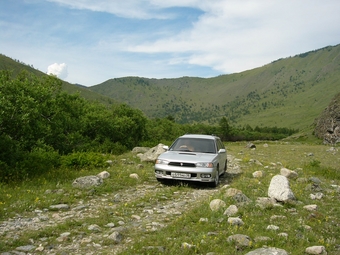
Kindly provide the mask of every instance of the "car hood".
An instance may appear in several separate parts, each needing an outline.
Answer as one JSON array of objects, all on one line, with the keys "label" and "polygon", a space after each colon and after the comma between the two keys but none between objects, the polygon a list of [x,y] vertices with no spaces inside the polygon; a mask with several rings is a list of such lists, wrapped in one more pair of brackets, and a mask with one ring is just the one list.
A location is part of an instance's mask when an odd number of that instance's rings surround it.
[{"label": "car hood", "polygon": [[193,152],[173,151],[169,151],[162,153],[159,157],[160,159],[177,162],[211,162],[216,156],[216,154],[200,153]]}]

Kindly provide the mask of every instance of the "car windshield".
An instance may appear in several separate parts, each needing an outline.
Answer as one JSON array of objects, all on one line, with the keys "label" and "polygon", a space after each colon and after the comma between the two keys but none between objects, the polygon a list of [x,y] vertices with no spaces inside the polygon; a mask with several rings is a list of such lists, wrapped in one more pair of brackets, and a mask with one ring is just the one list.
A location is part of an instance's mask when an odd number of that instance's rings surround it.
[{"label": "car windshield", "polygon": [[192,152],[211,153],[216,153],[216,148],[214,140],[210,139],[190,138],[178,138],[171,147],[170,150],[173,151],[181,151]]}]

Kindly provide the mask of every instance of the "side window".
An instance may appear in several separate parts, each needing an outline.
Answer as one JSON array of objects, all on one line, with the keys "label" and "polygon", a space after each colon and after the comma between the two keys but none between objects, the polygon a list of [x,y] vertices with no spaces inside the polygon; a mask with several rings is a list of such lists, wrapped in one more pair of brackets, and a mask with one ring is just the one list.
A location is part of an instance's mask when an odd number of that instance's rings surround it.
[{"label": "side window", "polygon": [[225,149],[224,144],[220,141],[222,140],[217,139],[219,140],[217,140],[218,150],[223,149]]},{"label": "side window", "polygon": [[216,139],[217,152],[218,151],[221,149],[221,146],[218,139]]}]

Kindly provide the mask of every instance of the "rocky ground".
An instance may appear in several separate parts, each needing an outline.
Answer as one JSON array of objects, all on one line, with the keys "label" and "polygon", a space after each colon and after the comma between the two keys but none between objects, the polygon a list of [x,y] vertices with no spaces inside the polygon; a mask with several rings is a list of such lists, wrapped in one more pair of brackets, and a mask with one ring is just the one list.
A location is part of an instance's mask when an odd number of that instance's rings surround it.
[{"label": "rocky ground", "polygon": [[[97,195],[86,201],[80,200],[76,203],[72,205],[67,205],[63,204],[53,205],[48,209],[42,210],[36,210],[28,214],[29,216],[18,215],[5,221],[0,222],[0,236],[3,242],[13,242],[13,240],[19,240],[28,232],[37,232],[37,237],[30,239],[26,245],[17,247],[13,250],[5,251],[1,251],[0,255],[49,254],[116,254],[123,250],[134,242],[136,238],[141,238],[144,232],[155,231],[168,225],[185,211],[211,196],[221,188],[227,184],[229,178],[221,178],[219,188],[196,187],[171,196],[164,195],[161,200],[155,200],[141,203],[132,210],[127,210],[124,215],[117,215],[114,213],[115,209],[123,204],[137,201],[151,193],[160,192],[170,187],[154,182],[149,182],[152,184],[145,184],[116,193]],[[103,209],[113,212],[110,218],[111,221],[102,226],[95,224],[86,224],[87,232],[68,230],[60,234],[58,237],[38,234],[47,229],[48,231],[67,221],[78,221],[87,222],[86,219],[92,219],[98,217]],[[239,174],[241,171],[236,159],[232,156],[228,154],[228,174]],[[62,189],[54,192],[64,192]]]}]

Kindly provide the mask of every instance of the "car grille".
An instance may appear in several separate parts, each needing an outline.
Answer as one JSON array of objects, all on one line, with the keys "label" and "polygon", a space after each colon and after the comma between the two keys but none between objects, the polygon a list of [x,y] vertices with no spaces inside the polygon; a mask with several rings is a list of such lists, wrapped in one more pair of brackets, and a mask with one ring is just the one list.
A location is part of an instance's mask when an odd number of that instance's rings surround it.
[{"label": "car grille", "polygon": [[168,164],[172,166],[187,167],[196,167],[196,165],[192,163],[187,163],[175,162],[171,162]]}]

